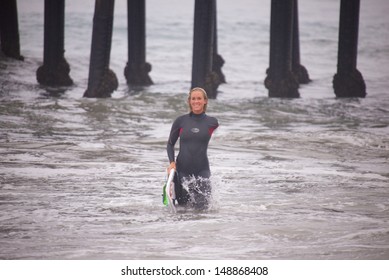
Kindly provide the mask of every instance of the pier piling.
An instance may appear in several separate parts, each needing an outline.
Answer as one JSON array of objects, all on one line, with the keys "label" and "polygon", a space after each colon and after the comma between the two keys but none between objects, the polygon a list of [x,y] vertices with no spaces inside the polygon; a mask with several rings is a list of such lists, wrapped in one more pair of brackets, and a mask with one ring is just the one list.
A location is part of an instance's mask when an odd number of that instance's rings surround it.
[{"label": "pier piling", "polygon": [[298,90],[298,82],[295,76],[292,72],[292,57],[293,35],[293,26],[294,0],[271,0],[271,13],[270,36],[270,65],[267,71],[267,76],[265,80],[265,86],[269,91],[269,97],[292,98],[296,98],[300,97]]},{"label": "pier piling", "polygon": [[0,41],[1,49],[5,56],[6,56],[20,60],[24,59],[20,52],[20,47],[19,28],[18,23],[17,0],[0,0]]},{"label": "pier piling", "polygon": [[149,76],[149,72],[151,71],[151,64],[146,62],[146,15],[145,0],[127,0],[128,14],[127,13],[128,20],[128,61],[124,71],[124,74],[129,85],[136,85],[147,86],[153,84],[152,80]]},{"label": "pier piling", "polygon": [[301,66],[300,55],[300,44],[299,27],[298,4],[298,0],[292,0],[294,1],[293,5],[293,29],[292,33],[293,38],[292,47],[292,71],[295,76],[296,77],[299,84],[306,84],[310,82],[311,81],[307,70],[302,64]]},{"label": "pier piling", "polygon": [[[191,87],[203,87],[207,92],[209,98],[215,99],[217,95],[217,88],[221,82],[218,74],[213,69],[214,47],[215,39],[216,7],[216,0],[195,0],[194,30],[193,41],[192,79]],[[222,61],[218,62],[222,64]]]},{"label": "pier piling", "polygon": [[73,84],[73,82],[69,75],[70,67],[64,56],[64,31],[65,9],[65,0],[45,0],[44,5],[44,54],[43,65],[38,68],[36,73],[38,82],[43,85],[54,86],[68,86]]},{"label": "pier piling", "polygon": [[225,62],[225,61],[222,56],[218,53],[218,41],[217,20],[217,0],[215,0],[214,19],[214,33],[213,44],[212,71],[216,73],[218,76],[220,84],[221,83],[226,83],[226,79],[225,76],[222,71],[222,68]]},{"label": "pier piling", "polygon": [[114,0],[109,1],[105,0],[95,0],[95,9],[93,22],[92,41],[89,72],[88,87],[83,97],[102,98],[110,97],[112,92],[118,88],[118,81],[115,73],[109,69],[111,45],[113,26]]},{"label": "pier piling", "polygon": [[341,0],[340,11],[339,33],[338,52],[338,57],[337,72],[334,76],[333,81],[333,86],[336,97],[366,97],[366,86],[362,75],[357,68],[358,37],[359,23],[360,0]]}]

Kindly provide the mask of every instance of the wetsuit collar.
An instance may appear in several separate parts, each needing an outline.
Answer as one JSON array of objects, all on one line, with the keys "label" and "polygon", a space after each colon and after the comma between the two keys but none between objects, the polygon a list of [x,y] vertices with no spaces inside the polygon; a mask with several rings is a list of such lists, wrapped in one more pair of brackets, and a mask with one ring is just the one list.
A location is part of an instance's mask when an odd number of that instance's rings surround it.
[{"label": "wetsuit collar", "polygon": [[206,115],[205,112],[203,112],[200,114],[196,114],[192,112],[191,111],[189,115],[192,117],[197,118],[202,118]]}]

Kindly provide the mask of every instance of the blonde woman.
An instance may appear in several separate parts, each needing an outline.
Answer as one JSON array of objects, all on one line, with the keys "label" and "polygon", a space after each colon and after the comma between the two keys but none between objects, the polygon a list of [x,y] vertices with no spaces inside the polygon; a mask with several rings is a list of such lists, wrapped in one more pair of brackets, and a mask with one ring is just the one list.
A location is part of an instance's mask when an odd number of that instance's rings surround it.
[{"label": "blonde woman", "polygon": [[[211,190],[209,179],[211,175],[207,153],[208,144],[211,138],[213,132],[218,126],[218,120],[206,114],[208,99],[207,94],[205,90],[197,87],[192,89],[189,93],[188,102],[190,112],[177,118],[173,123],[167,145],[167,152],[170,163],[168,170],[169,173],[172,168],[177,171],[175,179],[175,188],[176,198],[179,205],[190,206],[197,208],[203,209],[208,207]],[[176,159],[174,147],[179,137],[180,139],[179,152]],[[187,186],[184,189],[183,185]]]}]

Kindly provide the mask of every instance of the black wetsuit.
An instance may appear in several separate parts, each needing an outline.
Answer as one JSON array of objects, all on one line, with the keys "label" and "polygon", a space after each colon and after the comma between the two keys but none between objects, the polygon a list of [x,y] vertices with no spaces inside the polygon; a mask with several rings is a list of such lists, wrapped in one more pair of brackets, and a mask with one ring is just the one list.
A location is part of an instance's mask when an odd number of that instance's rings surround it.
[{"label": "black wetsuit", "polygon": [[[191,113],[178,117],[173,123],[167,146],[167,152],[170,162],[176,161],[176,166],[178,175],[175,179],[175,187],[176,197],[179,204],[186,205],[189,201],[192,205],[202,207],[207,206],[209,196],[211,193],[211,188],[209,183],[210,171],[207,153],[208,144],[213,132],[218,126],[218,122],[216,118],[208,116],[204,113],[198,115],[193,113]],[[175,161],[174,147],[179,137],[180,141],[179,153]],[[189,182],[188,190],[185,190],[182,185],[184,181]]]}]

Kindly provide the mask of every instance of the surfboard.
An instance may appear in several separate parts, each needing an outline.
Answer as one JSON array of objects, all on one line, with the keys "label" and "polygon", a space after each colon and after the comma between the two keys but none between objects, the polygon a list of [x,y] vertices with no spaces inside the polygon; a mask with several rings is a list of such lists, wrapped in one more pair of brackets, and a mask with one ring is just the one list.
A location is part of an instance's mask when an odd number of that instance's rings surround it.
[{"label": "surfboard", "polygon": [[175,195],[174,185],[173,180],[174,179],[175,171],[176,170],[172,169],[169,174],[167,181],[164,186],[163,189],[163,204],[169,207],[169,210],[174,213],[177,211],[174,203]]}]

